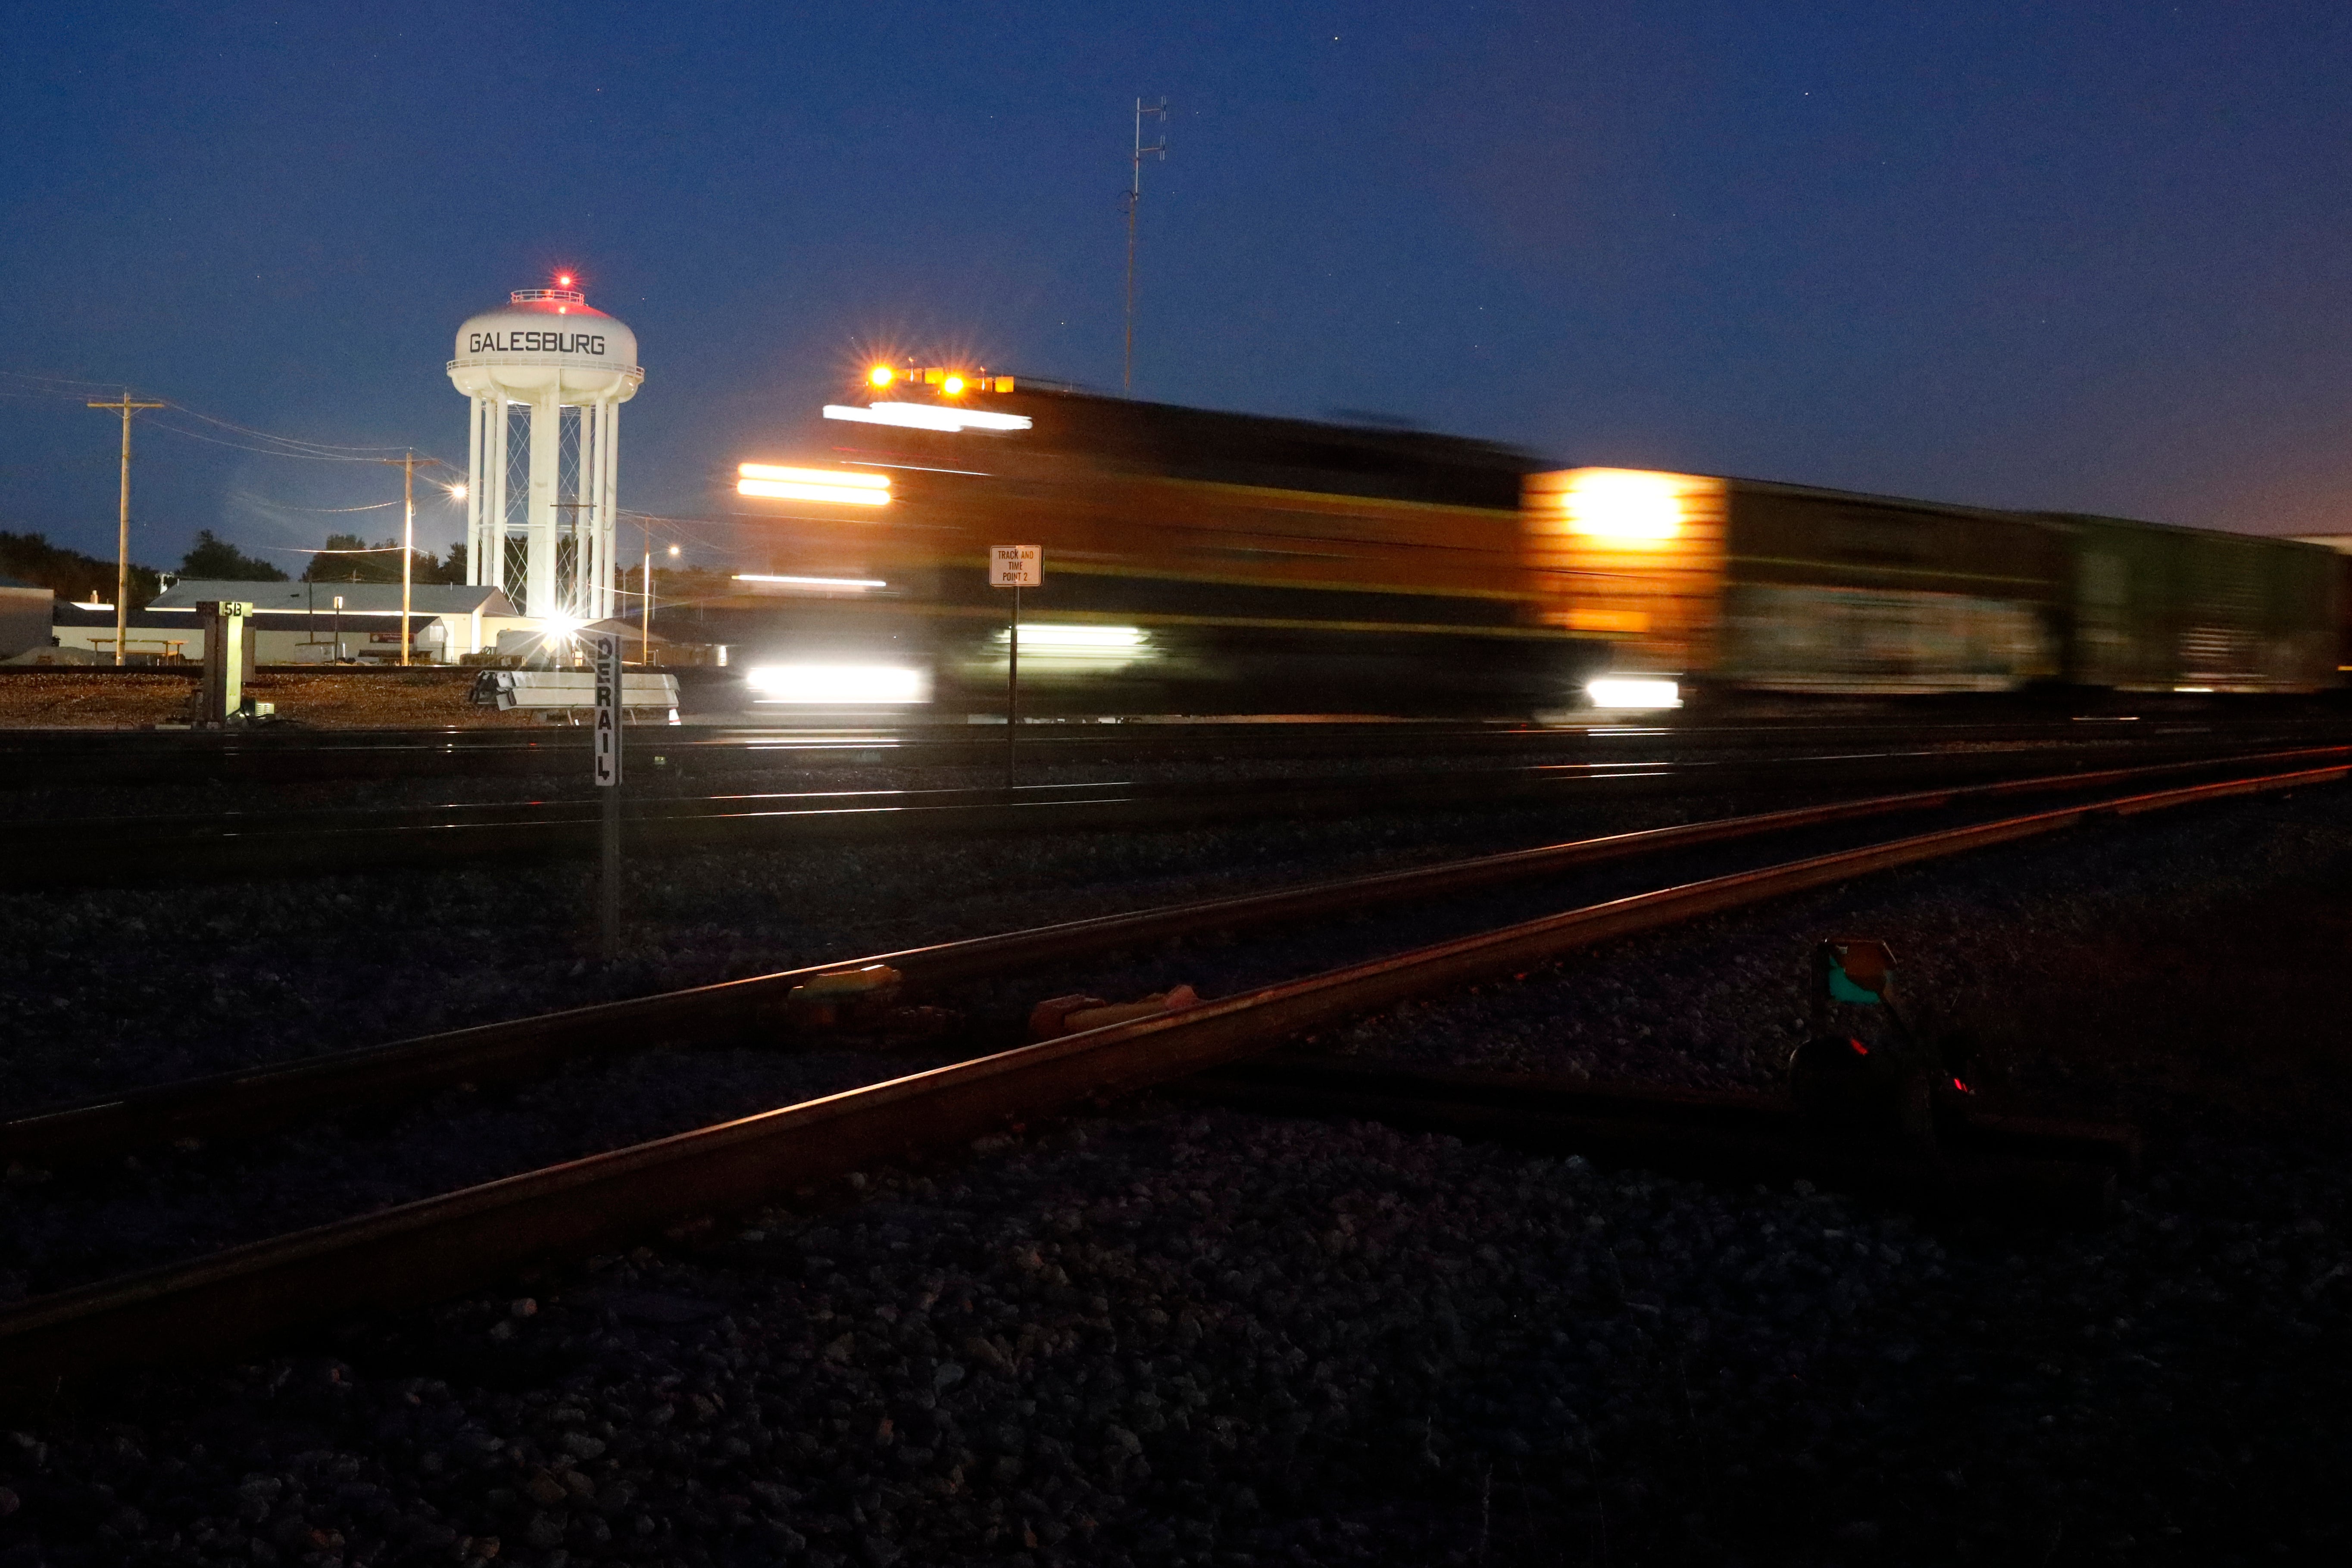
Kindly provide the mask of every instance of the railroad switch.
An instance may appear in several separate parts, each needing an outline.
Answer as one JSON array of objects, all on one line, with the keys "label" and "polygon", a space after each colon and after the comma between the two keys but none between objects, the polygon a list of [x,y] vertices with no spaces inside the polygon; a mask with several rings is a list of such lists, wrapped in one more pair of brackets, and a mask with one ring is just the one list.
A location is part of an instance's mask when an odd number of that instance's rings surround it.
[{"label": "railroad switch", "polygon": [[1811,957],[1810,1032],[1790,1058],[1790,1097],[1815,1136],[1848,1148],[1863,1148],[1938,1166],[1937,1103],[1969,1092],[1967,1080],[1948,1059],[1947,1047],[1905,1015],[1906,1004],[1898,1002],[1894,954],[1885,943],[1871,939],[1832,938],[1818,942]]},{"label": "railroad switch", "polygon": [[784,1004],[787,1020],[799,1032],[814,1034],[837,1034],[898,1038],[931,1038],[949,1034],[961,1025],[962,1019],[946,1008],[901,1005],[902,973],[888,965],[873,964],[856,969],[822,973],[791,990]]},{"label": "railroad switch", "polygon": [[1166,1013],[1181,1011],[1198,1005],[1200,998],[1188,984],[1126,1004],[1110,1004],[1099,997],[1077,993],[1038,1003],[1030,1015],[1029,1028],[1032,1040],[1041,1041]]}]

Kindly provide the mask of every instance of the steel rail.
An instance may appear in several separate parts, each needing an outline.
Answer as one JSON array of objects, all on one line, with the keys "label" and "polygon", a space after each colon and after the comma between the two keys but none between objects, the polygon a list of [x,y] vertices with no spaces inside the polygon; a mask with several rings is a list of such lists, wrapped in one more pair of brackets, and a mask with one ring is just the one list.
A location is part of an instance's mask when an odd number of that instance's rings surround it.
[{"label": "steel rail", "polygon": [[[1540,801],[1570,789],[1632,794],[1705,788],[1799,789],[1822,780],[1890,782],[1932,770],[1948,777],[1978,778],[2011,772],[2034,759],[2011,749],[1955,753],[1929,751],[1855,752],[1746,761],[1544,763],[1501,769],[1405,772],[1342,778],[1270,778],[1176,785],[1117,783],[949,789],[803,792],[677,798],[641,797],[627,805],[626,840],[631,855],[887,835],[1034,831],[1048,812],[1059,826],[1091,831],[1330,812],[1363,813]],[[23,820],[0,856],[0,887],[314,875],[441,862],[590,855],[601,845],[601,805],[588,800],[557,800],[289,812]],[[2224,764],[2240,759],[2186,747],[2184,761]]]},{"label": "steel rail", "polygon": [[[1642,723],[1638,715],[1612,722],[1596,712],[1587,722],[1559,727],[1507,722],[1341,721],[1038,725],[1022,740],[1040,756],[1101,763],[1168,760],[1171,756],[1341,757],[1411,752],[1474,754],[1611,745],[1662,735],[1675,744],[1734,752],[1823,744],[1862,734],[1922,745],[1958,746],[2120,738],[2128,731],[2111,722],[2043,719],[1879,718],[1839,724],[1817,718],[1770,723]],[[541,774],[586,769],[586,737],[578,730],[425,730],[179,732],[26,730],[0,731],[0,776],[47,783],[152,784],[203,779],[254,780]],[[883,730],[633,729],[632,748],[666,754],[679,766],[752,767],[767,763],[938,765],[974,763],[1003,746],[965,726],[933,723]],[[2342,730],[2337,717],[2315,714],[2231,721],[2254,744],[2279,744],[2293,732]],[[2177,734],[2197,721],[2190,715],[2149,713],[2131,726],[2142,732]]]},{"label": "steel rail", "polygon": [[2200,784],[1935,832],[1606,901],[1163,1014],[954,1064],[29,1300],[0,1314],[0,1389],[37,1396],[68,1376],[132,1362],[218,1356],[298,1326],[446,1296],[488,1283],[529,1258],[595,1250],[688,1217],[746,1208],[795,1186],[965,1143],[997,1129],[1161,1085],[1421,993],[1526,970],[1585,946],[1961,853],[2044,837],[2095,820],[2345,780],[2352,764]]},{"label": "steel rail", "polygon": [[[772,973],[166,1083],[19,1114],[0,1121],[0,1161],[38,1167],[107,1159],[176,1140],[250,1137],[353,1105],[375,1106],[458,1084],[502,1084],[537,1076],[575,1057],[745,1037],[773,1027],[784,996],[819,973],[880,963],[898,968],[915,985],[937,985],[1171,938],[1434,899],[1615,861],[1871,818],[2037,795],[2145,783],[2214,765],[2197,763],[2156,764],[1878,796],[1628,832],[1289,888],[1111,914],[805,966]],[[2329,747],[2240,759],[2240,766],[2269,766],[2352,754],[2352,747]]]}]

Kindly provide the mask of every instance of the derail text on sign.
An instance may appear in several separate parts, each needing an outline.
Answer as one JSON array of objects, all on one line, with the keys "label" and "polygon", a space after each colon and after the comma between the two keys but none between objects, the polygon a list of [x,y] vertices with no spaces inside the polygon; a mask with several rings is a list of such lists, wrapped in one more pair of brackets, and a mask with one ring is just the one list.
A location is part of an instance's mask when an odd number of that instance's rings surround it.
[{"label": "derail text on sign", "polygon": [[1042,547],[1034,545],[1002,545],[991,547],[990,584],[1000,587],[1034,587],[1042,585]]},{"label": "derail text on sign", "polygon": [[621,639],[617,634],[601,633],[593,635],[595,710],[593,743],[593,782],[600,786],[617,786],[621,778],[620,731],[623,672]]}]

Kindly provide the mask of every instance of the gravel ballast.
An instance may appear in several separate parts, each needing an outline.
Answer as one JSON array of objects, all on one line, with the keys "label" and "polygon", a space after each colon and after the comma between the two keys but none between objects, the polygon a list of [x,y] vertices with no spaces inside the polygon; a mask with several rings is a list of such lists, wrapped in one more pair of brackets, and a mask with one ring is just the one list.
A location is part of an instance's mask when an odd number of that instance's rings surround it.
[{"label": "gravel ballast", "polygon": [[2339,971],[2352,857],[2352,794],[2329,788],[2098,831],[1897,875],[1583,954],[1521,982],[1398,1010],[1317,1043],[1373,1056],[1716,1085],[1763,1084],[1788,1046],[1804,943],[1832,930],[1892,939],[1914,989],[1994,1035],[2011,1098],[2061,1110],[2129,1112],[2150,1132],[2149,1173],[2111,1226],[2071,1236],[1933,1224],[1801,1189],[1701,1185],[1361,1125],[1196,1110],[1150,1100],[982,1146],[941,1166],[877,1172],[622,1256],[531,1274],[494,1294],[340,1330],[245,1369],[127,1377],[31,1415],[0,1446],[0,1563],[781,1562],[2270,1563],[2340,1556],[2347,1300]]}]

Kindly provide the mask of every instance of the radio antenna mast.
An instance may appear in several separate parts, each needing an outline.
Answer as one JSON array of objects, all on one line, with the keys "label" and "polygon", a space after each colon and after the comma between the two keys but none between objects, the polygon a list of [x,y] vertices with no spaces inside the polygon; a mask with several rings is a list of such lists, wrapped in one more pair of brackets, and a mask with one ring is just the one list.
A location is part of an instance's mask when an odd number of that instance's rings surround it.
[{"label": "radio antenna mast", "polygon": [[[1145,156],[1165,157],[1167,147],[1165,131],[1168,100],[1163,96],[1155,106],[1147,106],[1139,97],[1135,101],[1135,126],[1131,184],[1125,199],[1128,235],[1125,300],[1125,345],[1122,384],[1123,394],[1131,395],[1134,341],[1137,214],[1140,199],[1140,166]],[[1160,140],[1147,148],[1140,141],[1140,121],[1146,115],[1157,116],[1163,123]]]}]

